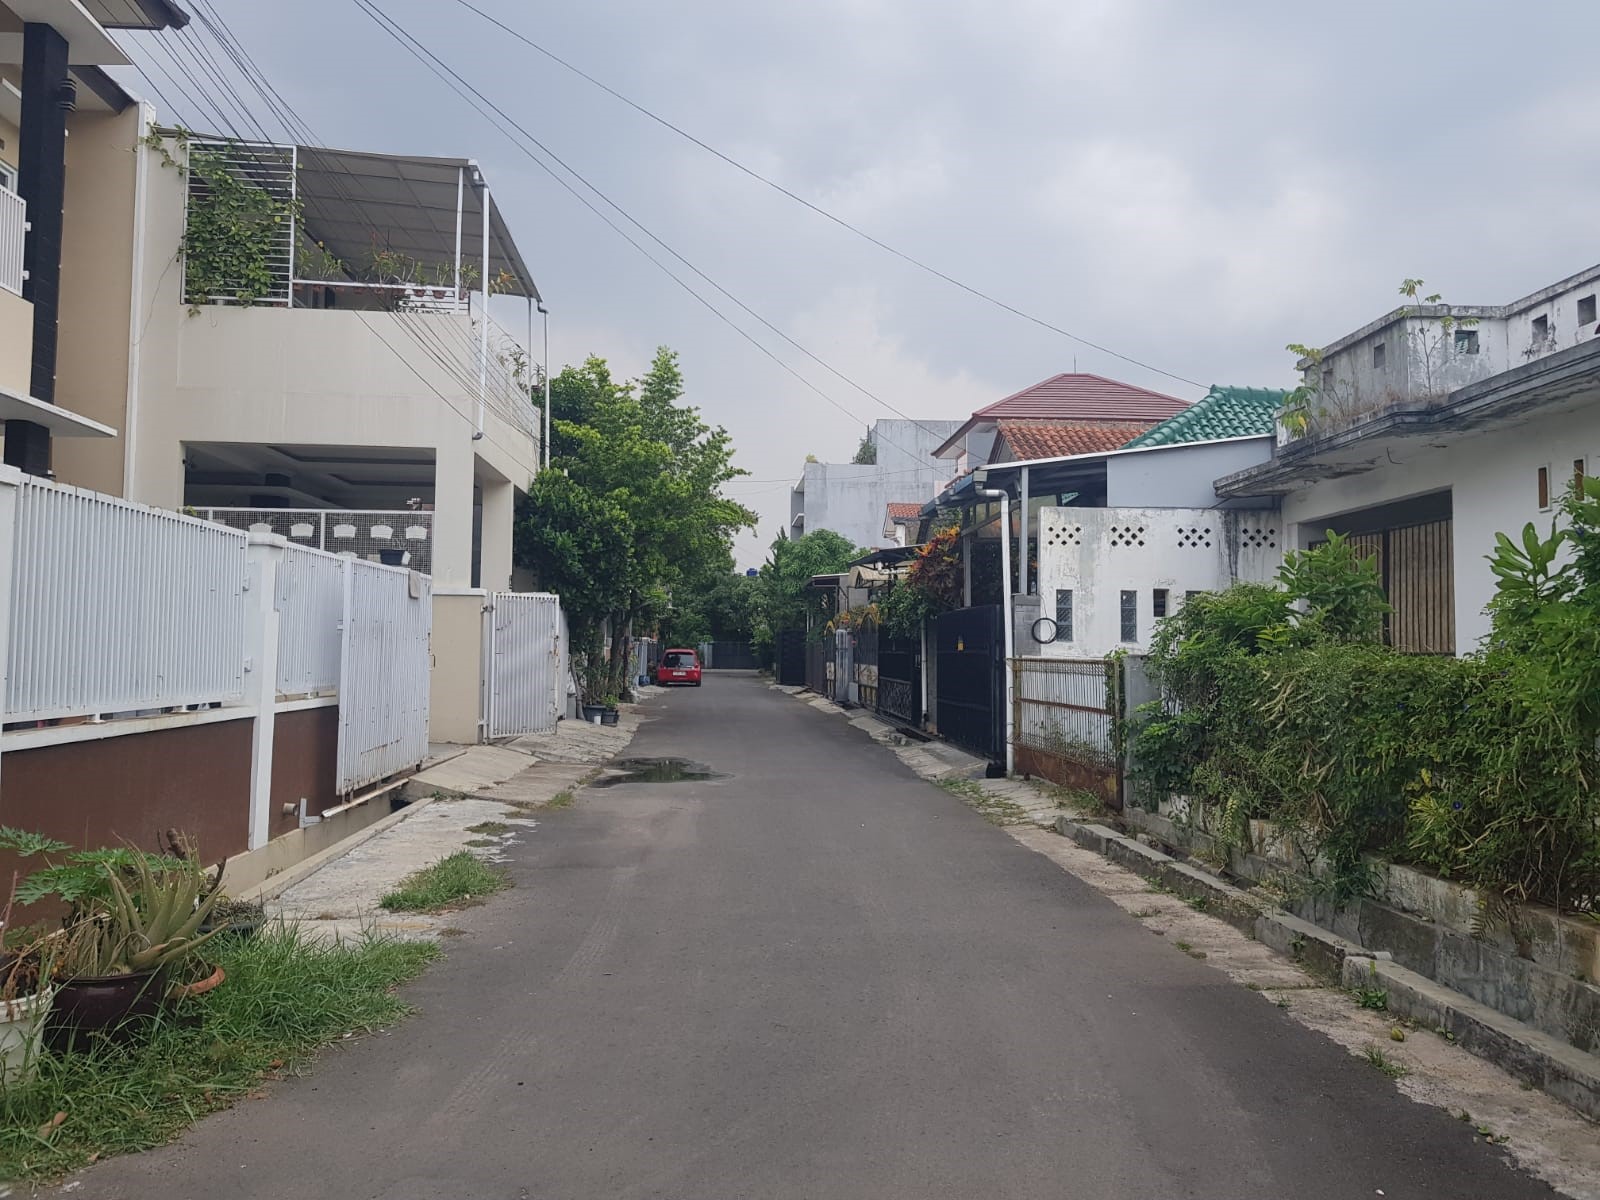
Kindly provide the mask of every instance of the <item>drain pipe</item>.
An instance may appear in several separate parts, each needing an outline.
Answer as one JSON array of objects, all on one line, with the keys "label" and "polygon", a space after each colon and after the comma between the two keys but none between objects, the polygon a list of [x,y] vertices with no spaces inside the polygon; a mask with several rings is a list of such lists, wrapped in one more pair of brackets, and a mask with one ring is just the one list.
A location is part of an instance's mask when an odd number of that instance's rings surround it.
[{"label": "drain pipe", "polygon": [[1001,556],[1004,671],[1004,706],[1005,767],[1007,778],[1014,774],[1015,760],[1014,743],[1014,675],[1012,661],[1014,650],[1012,583],[1010,544],[1011,539],[1009,494],[1006,490],[984,488],[975,493],[980,497],[999,500],[1001,508],[1000,523]]}]

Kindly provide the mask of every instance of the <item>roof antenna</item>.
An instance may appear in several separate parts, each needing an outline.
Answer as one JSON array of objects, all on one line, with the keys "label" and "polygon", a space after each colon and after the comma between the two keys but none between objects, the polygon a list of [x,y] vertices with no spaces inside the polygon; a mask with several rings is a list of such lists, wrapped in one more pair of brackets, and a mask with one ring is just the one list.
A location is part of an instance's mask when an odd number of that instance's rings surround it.
[{"label": "roof antenna", "polygon": [[1073,361],[1073,372],[1075,375],[1078,371],[1076,356],[1074,356]]}]

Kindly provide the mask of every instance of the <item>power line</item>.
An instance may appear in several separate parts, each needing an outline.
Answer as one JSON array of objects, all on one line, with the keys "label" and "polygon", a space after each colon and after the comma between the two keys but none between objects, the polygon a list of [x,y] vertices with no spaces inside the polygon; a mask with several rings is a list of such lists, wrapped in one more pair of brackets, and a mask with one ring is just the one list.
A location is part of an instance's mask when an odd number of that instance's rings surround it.
[{"label": "power line", "polygon": [[620,226],[507,129],[511,127],[642,232],[755,319],[885,407],[917,425],[921,423],[842,375],[758,314],[646,228],[417,39],[370,0],[354,1],[372,20],[511,141],[513,145],[722,322],[832,406],[865,425],[865,421],[787,363],[730,318]]},{"label": "power line", "polygon": [[462,6],[525,45],[749,177],[778,192],[794,202],[913,266],[971,295],[1018,317],[1107,355],[1162,376],[1199,388],[1205,385],[1080,336],[966,283],[886,242],[725,153],[608,85],[467,0],[455,0]]}]

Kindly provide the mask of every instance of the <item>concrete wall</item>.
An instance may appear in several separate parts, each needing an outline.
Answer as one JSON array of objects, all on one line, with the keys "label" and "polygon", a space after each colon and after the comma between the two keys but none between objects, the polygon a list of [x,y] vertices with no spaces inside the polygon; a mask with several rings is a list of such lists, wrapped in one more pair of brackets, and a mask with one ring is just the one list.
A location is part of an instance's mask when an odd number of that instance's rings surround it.
[{"label": "concrete wall", "polygon": [[1470,652],[1490,628],[1482,609],[1494,595],[1494,579],[1485,557],[1492,551],[1496,531],[1515,535],[1530,521],[1548,535],[1552,513],[1538,505],[1537,474],[1540,467],[1549,468],[1551,498],[1556,501],[1572,480],[1575,460],[1583,459],[1586,475],[1600,474],[1600,394],[1594,394],[1576,411],[1538,416],[1514,428],[1467,435],[1448,435],[1460,439],[1440,448],[1419,448],[1393,454],[1396,461],[1357,475],[1316,482],[1283,498],[1282,511],[1287,543],[1301,547],[1320,535],[1328,518],[1449,488],[1452,493],[1456,652]]},{"label": "concrete wall", "polygon": [[0,388],[27,395],[30,389],[33,318],[33,305],[10,291],[0,288]]},{"label": "concrete wall", "polygon": [[[1168,615],[1179,610],[1188,591],[1220,590],[1237,581],[1271,580],[1281,564],[1283,540],[1279,517],[1273,512],[1225,512],[1212,508],[1104,508],[1048,507],[1041,510],[1038,531],[1041,616],[1056,617],[1059,591],[1071,591],[1071,638],[1044,644],[1038,652],[1049,657],[1098,658],[1120,649],[1138,653],[1146,651],[1156,623],[1157,589],[1165,590]],[[1135,593],[1136,636],[1125,640],[1122,635],[1122,591]]]},{"label": "concrete wall", "polygon": [[1159,448],[1113,455],[1106,459],[1108,507],[1207,508],[1217,504],[1213,481],[1267,461],[1271,456],[1272,438],[1265,437]]},{"label": "concrete wall", "polygon": [[[1393,408],[1425,407],[1441,401],[1454,390],[1600,336],[1600,319],[1578,321],[1579,302],[1600,298],[1600,267],[1594,267],[1505,305],[1476,306],[1413,305],[1388,314],[1326,347],[1320,364],[1309,364],[1303,374],[1304,382],[1321,390],[1315,406],[1328,414],[1314,423],[1313,433],[1335,432]],[[1477,335],[1475,352],[1457,345],[1455,329],[1445,330],[1439,320],[1445,315],[1477,321],[1463,332]],[[1544,320],[1547,332],[1539,337],[1534,322]],[[1279,443],[1290,441],[1287,430],[1279,429]],[[1378,347],[1382,348],[1382,365],[1375,360]]]},{"label": "concrete wall", "polygon": [[[67,146],[59,340],[56,403],[122,432],[126,429],[132,340],[137,331],[131,318],[135,267],[136,201],[141,173],[148,170],[148,150],[137,150],[147,111],[137,104],[118,115],[82,111],[72,116]],[[54,465],[58,479],[115,496],[124,493],[125,443],[119,438],[59,438],[53,444]]]}]

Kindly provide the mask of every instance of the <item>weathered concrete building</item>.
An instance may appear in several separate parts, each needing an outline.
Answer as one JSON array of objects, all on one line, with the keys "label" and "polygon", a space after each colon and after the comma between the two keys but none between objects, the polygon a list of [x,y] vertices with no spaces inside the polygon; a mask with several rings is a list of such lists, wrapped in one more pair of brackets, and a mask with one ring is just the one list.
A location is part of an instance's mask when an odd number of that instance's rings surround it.
[{"label": "weathered concrete building", "polygon": [[879,420],[867,434],[877,454],[874,464],[805,463],[801,477],[791,492],[790,537],[821,529],[832,530],[859,546],[878,547],[889,543],[884,534],[885,513],[890,502],[923,502],[934,497],[951,475],[951,465],[935,456],[934,451],[962,425],[960,421]]}]

